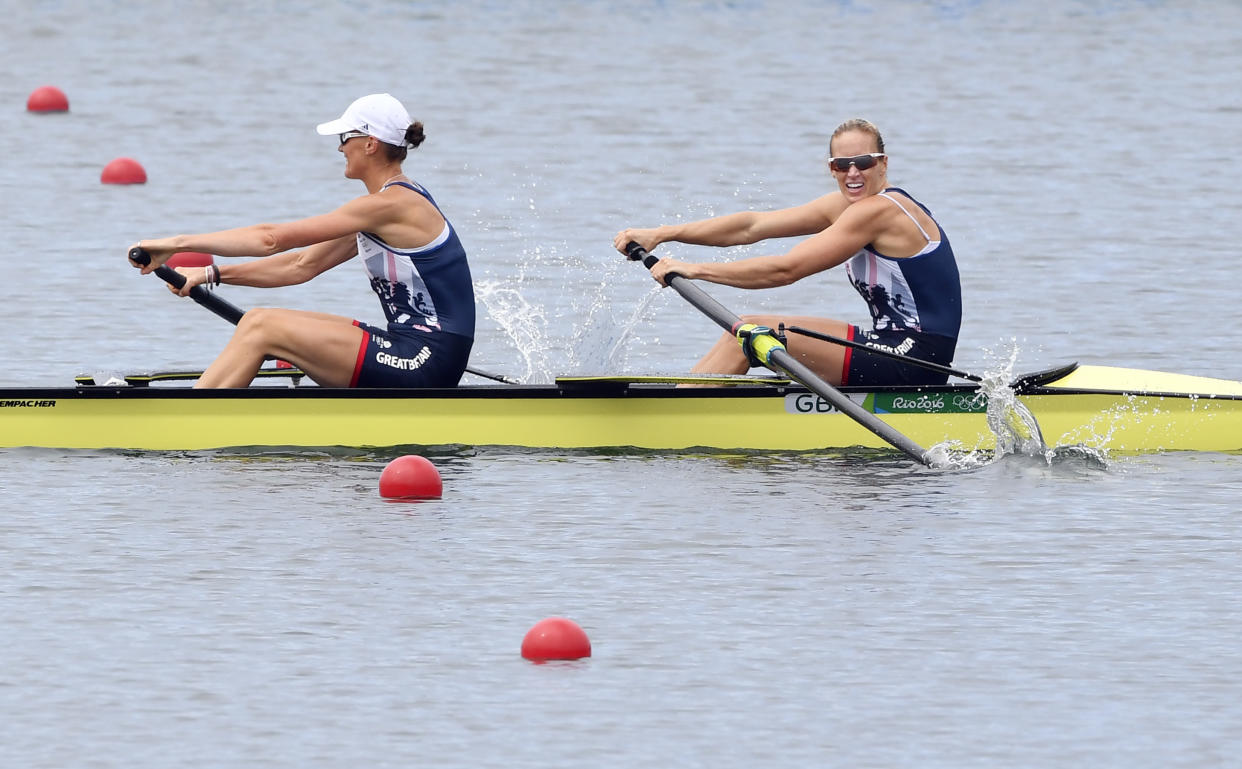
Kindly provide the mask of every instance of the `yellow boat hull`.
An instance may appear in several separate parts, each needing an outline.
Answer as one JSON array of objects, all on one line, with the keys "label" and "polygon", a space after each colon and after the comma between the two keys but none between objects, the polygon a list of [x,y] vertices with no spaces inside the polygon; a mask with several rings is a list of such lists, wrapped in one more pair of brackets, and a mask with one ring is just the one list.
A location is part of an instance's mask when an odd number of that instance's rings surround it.
[{"label": "yellow boat hull", "polygon": [[[74,449],[188,450],[254,446],[278,447],[503,446],[560,449],[612,447],[678,451],[700,449],[772,451],[810,451],[856,447],[889,448],[880,438],[799,387],[765,385],[677,390],[670,384],[625,384],[607,390],[536,386],[474,386],[429,391],[335,390],[313,387],[210,391],[163,387],[15,388],[0,390],[0,447],[40,447]],[[1230,451],[1242,449],[1242,383],[1134,370],[1084,366],[1054,380],[1040,383],[1019,397],[1035,415],[1049,446],[1081,445],[1121,453],[1183,450]],[[996,444],[984,414],[986,403],[972,387],[948,386],[914,391],[846,392],[851,398],[925,448],[948,442],[964,450],[991,450]]]}]

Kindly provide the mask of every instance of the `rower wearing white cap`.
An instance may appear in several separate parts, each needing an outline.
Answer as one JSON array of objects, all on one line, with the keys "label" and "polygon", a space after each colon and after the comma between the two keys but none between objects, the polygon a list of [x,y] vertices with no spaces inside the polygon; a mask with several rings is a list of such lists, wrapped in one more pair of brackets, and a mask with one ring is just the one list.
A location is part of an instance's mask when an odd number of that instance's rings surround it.
[{"label": "rower wearing white cap", "polygon": [[413,122],[400,101],[386,93],[368,95],[354,101],[339,118],[317,126],[320,135],[337,135],[346,161],[344,176],[364,182],[368,192],[327,213],[283,224],[259,224],[228,230],[139,241],[151,258],[141,271],[146,275],[178,252],[195,251],[228,257],[267,257],[205,268],[176,268],[187,280],[177,293],[185,297],[194,286],[206,283],[210,289],[221,283],[258,287],[277,287],[302,283],[360,254],[372,286],[379,298],[387,323],[381,328],[342,316],[288,309],[256,308],[246,312],[229,343],[197,382],[197,387],[243,387],[249,384],[265,359],[276,358],[295,364],[322,386],[393,387],[456,386],[466,367],[475,332],[475,304],[471,276],[465,252],[457,234],[425,188],[407,178],[401,169],[409,148],[418,147],[424,139],[422,122]]}]

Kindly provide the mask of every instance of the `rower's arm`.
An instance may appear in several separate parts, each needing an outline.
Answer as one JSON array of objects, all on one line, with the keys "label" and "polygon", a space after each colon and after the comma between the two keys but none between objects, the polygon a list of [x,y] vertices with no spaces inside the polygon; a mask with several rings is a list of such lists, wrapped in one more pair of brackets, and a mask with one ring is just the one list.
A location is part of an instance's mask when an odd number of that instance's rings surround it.
[{"label": "rower's arm", "polygon": [[[435,236],[435,223],[444,226],[440,216],[419,218],[414,225],[401,228],[403,215],[412,208],[400,202],[392,190],[359,197],[330,212],[287,223],[264,223],[213,232],[138,241],[134,246],[146,250],[151,260],[141,268],[144,275],[152,272],[175,253],[193,251],[228,257],[276,257],[270,269],[286,272],[296,266],[297,274],[288,282],[272,283],[272,274],[258,268],[248,268],[241,274],[264,282],[255,285],[287,285],[308,279],[352,256],[357,250],[344,254],[344,242],[352,242],[358,232],[379,232],[424,242]],[[293,249],[306,249],[289,257],[285,253]]]},{"label": "rower's arm", "polygon": [[650,271],[659,282],[666,283],[666,276],[672,272],[685,277],[746,289],[758,289],[784,286],[808,276],[836,266],[846,261],[873,239],[881,223],[875,206],[864,201],[849,207],[832,225],[801,242],[784,254],[759,256],[723,263],[691,263],[669,258],[660,260]]},{"label": "rower's arm", "polygon": [[617,234],[614,244],[624,254],[629,242],[633,241],[650,250],[662,243],[671,242],[722,247],[749,244],[772,238],[804,236],[818,232],[828,227],[844,204],[838,193],[832,193],[802,205],[775,211],[747,211],[682,224],[666,225],[648,229],[627,229]]},{"label": "rower's arm", "polygon": [[265,258],[243,262],[218,265],[221,283],[235,285],[266,288],[293,285],[303,283],[355,256],[357,252],[356,236],[346,235],[335,240],[319,243],[298,251],[289,251]]},{"label": "rower's arm", "polygon": [[659,228],[664,231],[663,242],[674,241],[690,244],[722,247],[751,244],[767,239],[808,235],[826,228],[830,223],[818,205],[818,200],[801,206],[774,211],[747,211],[679,225],[669,225]]}]

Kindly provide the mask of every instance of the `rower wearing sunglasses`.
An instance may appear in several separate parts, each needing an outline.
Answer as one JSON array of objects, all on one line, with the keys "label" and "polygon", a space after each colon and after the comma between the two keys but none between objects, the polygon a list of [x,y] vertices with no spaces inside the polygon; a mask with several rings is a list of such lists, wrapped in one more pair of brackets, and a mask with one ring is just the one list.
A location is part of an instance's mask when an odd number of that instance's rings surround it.
[{"label": "rower wearing sunglasses", "polygon": [[467,364],[475,329],[475,299],[466,253],[456,233],[426,189],[406,177],[401,168],[408,151],[424,141],[423,123],[413,122],[402,104],[389,94],[372,94],[353,101],[340,118],[317,125],[318,134],[336,136],[345,161],[344,177],[364,182],[367,193],[327,213],[283,224],[260,224],[222,231],[144,240],[135,244],[150,256],[142,274],[150,273],[178,252],[194,251],[229,257],[266,257],[222,266],[178,267],[186,282],[176,293],[186,297],[194,286],[228,284],[258,287],[298,285],[360,254],[370,285],[379,299],[387,324],[378,327],[342,316],[297,310],[257,308],[245,313],[229,343],[197,382],[196,387],[243,387],[249,384],[265,359],[276,358],[295,364],[323,387],[444,387],[457,385]]},{"label": "rower wearing sunglasses", "polygon": [[[880,131],[869,121],[854,119],[841,124],[830,138],[829,167],[838,189],[803,205],[770,212],[742,212],[689,223],[620,231],[613,243],[623,254],[632,240],[649,251],[666,242],[724,247],[755,243],[769,238],[807,237],[787,252],[724,262],[691,263],[665,256],[650,268],[652,276],[663,286],[669,274],[747,289],[777,288],[844,263],[848,277],[869,307],[872,323],[868,330],[838,319],[772,314],[746,315],[744,321],[775,329],[782,323],[946,366],[952,363],[961,322],[960,276],[949,240],[928,209],[900,188],[888,186],[888,161]],[[834,385],[944,384],[948,376],[887,357],[803,335],[789,335],[786,348],[820,376]],[[743,374],[751,367],[746,354],[732,334],[724,334],[691,371],[698,373]]]}]

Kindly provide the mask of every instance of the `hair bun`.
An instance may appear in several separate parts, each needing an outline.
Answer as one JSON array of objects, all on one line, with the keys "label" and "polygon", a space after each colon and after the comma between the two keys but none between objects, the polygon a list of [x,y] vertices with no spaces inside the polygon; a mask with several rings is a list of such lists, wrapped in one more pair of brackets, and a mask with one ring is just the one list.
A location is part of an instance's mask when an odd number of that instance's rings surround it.
[{"label": "hair bun", "polygon": [[422,122],[416,121],[407,128],[405,134],[405,141],[411,147],[416,148],[425,140],[425,136]]}]

